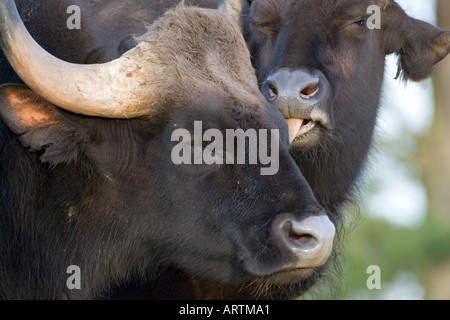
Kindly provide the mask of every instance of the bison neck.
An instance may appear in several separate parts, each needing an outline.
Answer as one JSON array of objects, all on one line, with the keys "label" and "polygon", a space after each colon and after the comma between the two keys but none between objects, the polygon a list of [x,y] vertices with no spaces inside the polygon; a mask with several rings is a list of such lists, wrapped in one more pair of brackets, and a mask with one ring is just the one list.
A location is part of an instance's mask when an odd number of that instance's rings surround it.
[{"label": "bison neck", "polygon": [[[40,152],[31,152],[21,144],[17,136],[11,133],[0,121],[0,277],[0,299],[86,299],[98,294],[115,278],[122,278],[137,267],[132,265],[137,252],[145,252],[140,243],[129,237],[126,228],[132,227],[123,220],[123,208],[116,205],[120,198],[112,199],[116,194],[110,190],[102,194],[102,181],[107,180],[87,161],[81,155],[68,164],[60,164],[55,166],[40,162]],[[82,286],[79,288],[70,288],[70,284]]]},{"label": "bison neck", "polygon": [[370,119],[370,123],[362,122],[362,128],[355,131],[362,133],[357,136],[351,134],[352,130],[334,133],[334,139],[324,139],[322,144],[312,149],[305,152],[293,152],[292,155],[311,187],[319,203],[329,212],[335,223],[339,225],[343,218],[341,212],[344,206],[350,202],[355,202],[358,190],[358,185],[362,183],[363,173],[368,162],[368,158],[373,142],[373,136],[376,116],[374,116]]}]

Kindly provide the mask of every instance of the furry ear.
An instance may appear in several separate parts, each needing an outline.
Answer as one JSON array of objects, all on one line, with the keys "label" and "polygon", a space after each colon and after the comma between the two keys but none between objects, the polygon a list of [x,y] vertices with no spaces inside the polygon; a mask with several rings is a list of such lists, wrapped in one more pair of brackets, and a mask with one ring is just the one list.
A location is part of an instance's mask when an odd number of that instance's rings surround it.
[{"label": "furry ear", "polygon": [[11,131],[20,136],[19,138],[22,144],[32,152],[41,151],[41,161],[56,165],[63,162],[70,162],[78,153],[83,136],[74,124],[64,113],[64,111],[40,98],[30,89],[24,86],[16,85],[4,85],[0,87],[0,118],[4,121]]},{"label": "furry ear", "polygon": [[446,57],[450,51],[450,31],[443,30],[423,21],[409,17],[396,3],[392,2],[384,8],[383,33],[386,55],[394,52],[399,55],[399,69],[397,77],[401,75],[406,80],[420,81],[430,76],[434,65]]}]

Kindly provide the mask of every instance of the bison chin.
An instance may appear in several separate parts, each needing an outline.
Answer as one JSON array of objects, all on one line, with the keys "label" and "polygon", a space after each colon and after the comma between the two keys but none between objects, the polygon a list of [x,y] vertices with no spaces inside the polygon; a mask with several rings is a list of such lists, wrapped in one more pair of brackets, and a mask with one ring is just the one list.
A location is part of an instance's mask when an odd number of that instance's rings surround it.
[{"label": "bison chin", "polygon": [[246,282],[245,284],[241,285],[240,291],[245,292],[246,296],[250,296],[254,299],[263,300],[282,300],[295,299],[303,295],[315,285],[322,277],[328,267],[325,265],[318,268],[302,270],[288,271],[265,277],[257,278],[255,280]]},{"label": "bison chin", "polygon": [[225,282],[215,280],[183,271],[177,268],[166,268],[155,274],[151,280],[143,282],[141,280],[112,285],[107,292],[97,297],[97,299],[132,300],[163,299],[205,300],[282,300],[297,299],[305,293],[311,291],[315,284],[321,281],[331,279],[332,271],[330,274],[332,263],[328,262],[323,266],[309,270],[308,275],[303,274],[304,278],[298,279],[299,274],[286,272],[277,279],[275,275],[263,277],[247,277],[239,281]]},{"label": "bison chin", "polygon": [[[279,272],[271,275],[259,277],[255,276],[249,276],[237,282],[227,283],[220,283],[204,279],[190,278],[190,286],[194,282],[202,296],[193,298],[208,299],[267,300],[283,300],[298,299],[307,292],[314,294],[314,289],[317,288],[316,284],[320,283],[328,286],[327,289],[338,289],[337,282],[339,271],[338,264],[333,255],[325,264],[320,267]],[[208,287],[208,291],[201,291]]]}]

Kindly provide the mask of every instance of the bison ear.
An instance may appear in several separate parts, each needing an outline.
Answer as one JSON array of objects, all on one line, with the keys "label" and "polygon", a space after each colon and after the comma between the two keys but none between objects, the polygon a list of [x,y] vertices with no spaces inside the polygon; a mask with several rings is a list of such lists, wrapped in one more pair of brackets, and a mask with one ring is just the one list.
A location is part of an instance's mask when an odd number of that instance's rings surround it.
[{"label": "bison ear", "polygon": [[221,12],[222,12],[228,16],[234,21],[242,28],[242,21],[243,1],[241,0],[218,0],[217,3],[217,9]]},{"label": "bison ear", "polygon": [[450,51],[450,31],[446,31],[438,28],[426,22],[409,17],[398,5],[391,3],[385,10],[386,23],[384,23],[385,49],[387,55],[394,52],[399,55],[399,64],[398,76],[402,75],[405,80],[421,81],[430,76],[434,65],[446,57]]},{"label": "bison ear", "polygon": [[5,85],[0,87],[0,116],[13,133],[17,134],[22,144],[32,152],[41,151],[41,161],[56,165],[63,162],[68,162],[76,156],[80,140],[80,135],[75,126],[63,113],[60,109],[42,99],[27,87],[18,85]]}]

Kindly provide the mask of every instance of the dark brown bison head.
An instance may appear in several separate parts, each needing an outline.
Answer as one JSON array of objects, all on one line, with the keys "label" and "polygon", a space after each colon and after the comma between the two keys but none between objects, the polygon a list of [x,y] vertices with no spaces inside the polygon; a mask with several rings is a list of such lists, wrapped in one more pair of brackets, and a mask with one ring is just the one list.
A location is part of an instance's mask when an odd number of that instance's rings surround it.
[{"label": "dark brown bison head", "polygon": [[290,150],[321,204],[333,211],[341,206],[350,195],[361,172],[371,145],[379,104],[381,87],[383,80],[385,56],[394,53],[398,55],[399,76],[405,80],[419,81],[429,76],[434,65],[446,56],[450,49],[450,33],[419,20],[409,17],[394,0],[386,0],[219,0],[219,8],[235,18],[241,25],[252,56],[260,87],[266,98],[278,108],[288,122],[291,145]]}]

